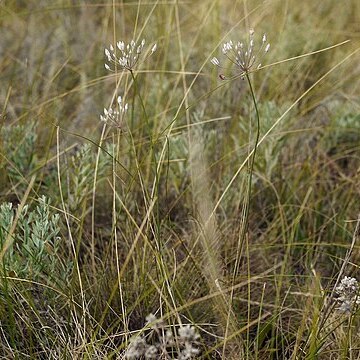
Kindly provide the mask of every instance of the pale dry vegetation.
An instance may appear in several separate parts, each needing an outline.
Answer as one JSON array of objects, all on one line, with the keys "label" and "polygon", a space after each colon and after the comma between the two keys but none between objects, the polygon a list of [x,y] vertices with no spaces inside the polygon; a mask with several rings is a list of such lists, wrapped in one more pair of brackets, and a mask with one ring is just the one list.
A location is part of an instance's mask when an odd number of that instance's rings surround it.
[{"label": "pale dry vegetation", "polygon": [[[122,359],[127,358],[182,359],[359,359],[360,351],[357,287],[352,283],[350,302],[339,305],[340,290],[334,291],[344,276],[359,278],[360,255],[358,222],[360,198],[360,1],[230,0],[170,1],[0,0],[0,266],[0,357],[8,359]],[[256,97],[260,120],[259,144],[252,169],[249,165],[257,129],[254,104],[246,77],[242,79],[220,53],[223,42],[246,39],[252,27],[259,42],[264,32],[272,46],[262,61],[262,67],[248,74]],[[142,55],[145,59],[129,72],[116,66],[114,73],[106,70],[104,49],[119,41],[128,42],[146,40]],[[105,122],[104,108],[118,110],[117,123]],[[221,70],[210,62],[215,55],[227,69]],[[249,171],[253,174],[249,197]],[[157,50],[145,57],[156,42]],[[121,108],[115,104],[121,95]]]}]

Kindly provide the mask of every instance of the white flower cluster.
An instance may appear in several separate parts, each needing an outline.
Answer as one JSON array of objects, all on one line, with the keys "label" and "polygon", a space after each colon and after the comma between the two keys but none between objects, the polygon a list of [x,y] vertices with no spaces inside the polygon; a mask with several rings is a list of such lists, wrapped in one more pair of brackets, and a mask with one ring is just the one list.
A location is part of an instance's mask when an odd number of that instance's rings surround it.
[{"label": "white flower cluster", "polygon": [[[239,41],[234,44],[231,40],[223,44],[222,53],[245,74],[255,67],[258,69],[261,65],[260,61],[263,56],[269,51],[270,45],[267,41],[266,33],[263,35],[261,45],[258,50],[256,50],[254,40],[254,35],[255,33],[253,29],[250,29],[249,34],[249,38],[248,42],[241,42]],[[213,65],[220,67],[220,61],[216,57],[212,57],[211,61]]]},{"label": "white flower cluster", "polygon": [[120,127],[120,122],[123,115],[127,112],[128,108],[128,104],[126,102],[125,105],[121,96],[118,96],[117,100],[118,108],[116,109],[110,108],[108,109],[104,108],[103,112],[104,113],[100,115],[100,120],[116,127]]},{"label": "white flower cluster", "polygon": [[349,277],[345,276],[341,281],[339,285],[335,288],[335,292],[336,292],[338,296],[337,300],[340,304],[339,310],[343,312],[351,313],[356,305],[360,305],[359,286],[358,281],[354,278]]},{"label": "white flower cluster", "polygon": [[146,318],[146,325],[152,330],[146,336],[142,335],[137,336],[131,340],[129,345],[126,351],[125,358],[133,360],[145,358],[146,359],[171,359],[182,360],[195,359],[200,354],[200,350],[196,347],[194,345],[198,344],[199,335],[194,327],[190,325],[180,326],[175,334],[161,321],[157,319],[155,315],[149,314]]},{"label": "white flower cluster", "polygon": [[118,66],[122,69],[132,71],[137,64],[145,60],[156,51],[157,44],[153,45],[149,53],[141,60],[145,44],[144,38],[139,45],[133,40],[128,44],[126,44],[122,41],[118,41],[114,47],[111,43],[109,49],[105,48],[105,55],[108,61],[111,65],[105,62],[105,68],[110,71],[114,71],[112,66]]}]

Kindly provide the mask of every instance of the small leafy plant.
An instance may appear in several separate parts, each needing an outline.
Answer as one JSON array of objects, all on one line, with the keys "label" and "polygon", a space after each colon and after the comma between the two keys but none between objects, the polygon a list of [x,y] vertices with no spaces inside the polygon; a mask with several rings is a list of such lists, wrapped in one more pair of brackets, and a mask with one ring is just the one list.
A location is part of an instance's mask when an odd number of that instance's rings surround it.
[{"label": "small leafy plant", "polygon": [[3,250],[6,241],[10,241],[11,244],[3,255],[3,271],[16,277],[32,280],[46,279],[47,281],[54,280],[65,280],[69,273],[71,266],[61,261],[60,256],[60,248],[61,238],[59,237],[60,227],[59,223],[60,219],[59,214],[51,214],[49,201],[44,195],[38,200],[38,204],[31,210],[29,205],[25,205],[21,211],[13,233],[10,232],[14,224],[16,216],[16,209],[12,203],[5,203],[0,206],[0,246]]}]

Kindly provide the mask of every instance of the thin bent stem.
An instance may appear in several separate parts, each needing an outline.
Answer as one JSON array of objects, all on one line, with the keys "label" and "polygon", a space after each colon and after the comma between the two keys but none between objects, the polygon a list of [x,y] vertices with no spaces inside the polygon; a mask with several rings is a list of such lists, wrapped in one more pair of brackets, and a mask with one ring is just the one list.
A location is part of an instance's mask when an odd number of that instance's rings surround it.
[{"label": "thin bent stem", "polygon": [[148,117],[144,103],[141,95],[138,88],[137,84],[137,80],[132,70],[130,70],[130,73],[132,77],[134,85],[135,90],[134,92],[138,95],[140,102],[145,118],[146,123],[148,127],[149,132],[149,136],[151,144],[152,147],[153,145],[153,141],[152,136],[150,130],[150,126]]},{"label": "thin bent stem", "polygon": [[244,209],[241,230],[239,238],[239,245],[237,251],[237,256],[234,271],[233,278],[235,278],[238,271],[240,255],[241,250],[248,228],[249,207],[251,201],[252,179],[255,160],[260,134],[260,117],[257,103],[255,95],[251,81],[248,73],[245,73],[245,76],[248,82],[256,114],[256,135],[253,153],[249,160],[248,167],[248,173],[247,196],[246,201],[244,205]]},{"label": "thin bent stem", "polygon": [[[159,179],[160,173],[159,175],[157,171],[158,167],[158,163],[156,157],[154,146],[155,146],[153,138],[151,131],[151,128],[143,99],[138,88],[137,80],[132,69],[130,72],[134,85],[134,92],[138,95],[148,129],[148,134],[150,142],[151,152],[152,157],[154,162],[155,174],[154,185],[156,190],[155,194],[150,196],[147,194],[149,198],[149,204],[154,198],[154,197],[158,198],[159,194]],[[158,203],[156,203],[155,210],[156,211],[157,225],[156,230],[158,236],[159,234],[159,230],[160,226],[159,221],[160,221],[159,208]]]},{"label": "thin bent stem", "polygon": [[[231,292],[229,305],[228,318],[223,349],[223,356],[225,353],[226,341],[228,333],[228,328],[230,321],[230,317],[232,313],[232,309],[234,290],[234,286],[240,263],[240,256],[242,248],[246,235],[248,228],[249,206],[250,206],[251,198],[252,178],[256,154],[260,136],[260,117],[257,103],[253,87],[248,73],[246,71],[245,76],[248,83],[256,114],[256,135],[253,153],[248,163],[248,176],[247,191],[247,195],[242,214],[242,218],[238,246],[237,250],[235,263],[232,280],[232,288]],[[247,295],[250,297],[250,294]],[[250,288],[248,291],[250,292]]]}]

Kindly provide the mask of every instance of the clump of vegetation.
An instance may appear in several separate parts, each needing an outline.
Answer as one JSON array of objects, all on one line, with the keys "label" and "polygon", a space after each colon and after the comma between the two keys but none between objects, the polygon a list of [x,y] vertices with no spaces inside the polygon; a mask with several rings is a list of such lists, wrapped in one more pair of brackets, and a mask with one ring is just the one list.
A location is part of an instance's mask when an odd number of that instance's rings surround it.
[{"label": "clump of vegetation", "polygon": [[1,132],[1,136],[3,140],[3,150],[6,155],[4,162],[6,162],[6,173],[7,177],[11,182],[14,187],[14,191],[20,191],[16,189],[18,188],[23,191],[26,189],[26,176],[28,176],[35,170],[37,163],[37,155],[35,149],[37,137],[36,129],[33,123],[28,126],[23,125],[7,126],[2,127]]},{"label": "clump of vegetation", "polygon": [[155,315],[149,314],[146,318],[146,324],[149,328],[146,335],[141,334],[136,336],[131,339],[124,358],[131,359],[137,359],[141,358],[150,359],[159,359],[157,358],[171,359],[175,358],[183,360],[195,358],[198,358],[200,354],[200,349],[197,347],[200,336],[192,325],[179,325],[174,334],[171,329],[176,327],[172,324],[167,326],[162,322],[157,319]]},{"label": "clump of vegetation", "polygon": [[58,235],[60,234],[59,214],[55,214],[51,215],[49,205],[45,197],[38,199],[39,203],[31,212],[28,205],[15,209],[12,203],[3,203],[0,207],[0,245],[3,250],[2,257],[3,271],[13,274],[13,276],[34,281],[38,281],[42,278],[52,284],[56,281],[65,280],[69,275],[69,264],[64,263],[61,259],[59,254],[61,239]]},{"label": "clump of vegetation", "polygon": [[[12,203],[3,203],[0,207],[0,241],[1,251],[0,290],[1,322],[2,330],[1,341],[8,346],[3,346],[0,354],[5,357],[15,354],[18,347],[29,348],[34,354],[43,351],[42,346],[47,347],[54,335],[52,327],[57,327],[59,321],[64,322],[63,318],[65,314],[62,303],[66,298],[67,289],[70,283],[72,268],[72,259],[61,259],[62,240],[59,236],[60,232],[60,217],[58,213],[52,213],[48,200],[43,195],[32,209],[27,204],[23,206],[19,204],[16,209]],[[41,345],[31,346],[32,342],[39,337]],[[42,328],[46,332],[40,333]]]},{"label": "clump of vegetation", "polygon": [[0,42],[1,85],[0,148],[0,358],[147,359],[300,359],[357,358],[359,354],[358,266],[360,161],[359,156],[359,53],[357,43],[360,6],[357,0],[349,0],[345,8],[341,1],[265,2],[257,0],[241,4],[230,1],[165,2],[116,2],[97,4],[82,0],[75,5],[40,0],[1,3],[0,25],[4,30]]}]

